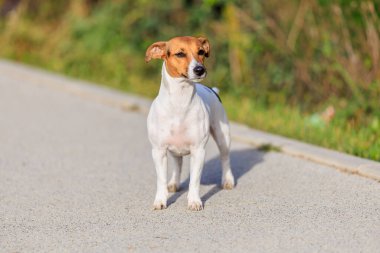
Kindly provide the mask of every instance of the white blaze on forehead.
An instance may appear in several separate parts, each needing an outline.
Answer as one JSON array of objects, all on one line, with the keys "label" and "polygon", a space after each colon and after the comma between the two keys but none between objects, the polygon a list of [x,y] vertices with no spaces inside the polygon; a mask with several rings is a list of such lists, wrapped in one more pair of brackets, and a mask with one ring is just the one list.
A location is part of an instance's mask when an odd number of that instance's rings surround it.
[{"label": "white blaze on forehead", "polygon": [[187,73],[188,71],[188,77],[189,79],[193,79],[197,77],[196,76],[193,70],[194,70],[194,68],[198,65],[200,64],[193,58],[192,59],[188,67]]},{"label": "white blaze on forehead", "polygon": [[202,66],[204,65],[200,63],[193,58],[192,59],[188,67],[187,74],[188,72],[188,77],[191,81],[192,79],[197,80],[202,79],[206,76],[206,72],[201,76],[196,75],[194,72],[194,68],[197,66]]}]

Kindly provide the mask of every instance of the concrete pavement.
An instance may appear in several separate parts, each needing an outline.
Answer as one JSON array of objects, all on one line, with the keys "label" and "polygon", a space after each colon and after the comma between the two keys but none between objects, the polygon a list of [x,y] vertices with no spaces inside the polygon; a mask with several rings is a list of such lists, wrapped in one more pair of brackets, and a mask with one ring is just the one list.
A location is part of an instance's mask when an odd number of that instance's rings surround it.
[{"label": "concrete pavement", "polygon": [[[1,61],[0,68],[0,252],[232,252],[380,252],[380,183],[372,179],[340,172],[330,167],[276,152],[262,153],[244,142],[234,141],[231,155],[233,171],[237,180],[237,187],[231,191],[220,190],[218,186],[221,176],[217,150],[213,142],[209,142],[205,168],[202,177],[201,195],[206,207],[202,212],[191,212],[186,209],[186,189],[188,177],[188,162],[184,165],[182,191],[170,196],[168,210],[153,212],[152,207],[155,191],[155,173],[146,134],[146,116],[137,108],[128,104],[134,97],[111,91],[112,99],[103,99],[102,88],[92,87],[92,97],[72,88],[73,80],[49,74],[28,75],[29,69],[6,68],[8,63]],[[112,102],[120,99],[125,101],[125,106],[120,108]],[[138,98],[138,103],[150,103]]]}]

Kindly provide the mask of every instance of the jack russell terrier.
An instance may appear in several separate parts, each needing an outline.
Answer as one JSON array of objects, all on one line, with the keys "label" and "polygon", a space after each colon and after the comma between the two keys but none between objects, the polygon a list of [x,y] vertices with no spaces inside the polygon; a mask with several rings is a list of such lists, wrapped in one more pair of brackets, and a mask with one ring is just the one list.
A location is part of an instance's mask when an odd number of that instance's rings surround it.
[{"label": "jack russell terrier", "polygon": [[[182,161],[182,157],[190,154],[190,179],[188,197],[188,209],[198,211],[204,208],[199,194],[201,174],[204,165],[205,155],[205,147],[210,135],[214,138],[220,152],[223,172],[222,177],[222,188],[231,190],[234,186],[234,178],[230,166],[229,150],[230,146],[230,132],[228,120],[216,89],[212,89],[197,82],[205,78],[207,73],[203,62],[210,54],[210,44],[206,38],[185,36],[183,37],[176,37],[166,42],[157,42],[148,47],[144,61],[148,62],[152,59],[163,59],[161,86],[158,95],[152,103],[147,120],[148,135],[152,146],[152,153],[157,175],[157,190],[154,202],[154,210],[166,209],[167,204],[168,192],[175,192],[179,190]],[[167,184],[167,155],[169,151],[175,159],[175,165],[171,179]]]}]

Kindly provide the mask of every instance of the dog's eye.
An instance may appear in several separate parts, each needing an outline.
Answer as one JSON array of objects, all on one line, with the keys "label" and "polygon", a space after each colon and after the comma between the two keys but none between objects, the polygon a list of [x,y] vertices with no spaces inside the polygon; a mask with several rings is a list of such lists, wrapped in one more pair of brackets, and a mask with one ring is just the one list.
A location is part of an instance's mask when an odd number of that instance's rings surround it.
[{"label": "dog's eye", "polygon": [[177,53],[175,54],[178,58],[182,58],[186,56],[186,54],[182,52]]},{"label": "dog's eye", "polygon": [[205,51],[201,49],[201,50],[198,51],[198,55],[204,55],[205,53]]}]

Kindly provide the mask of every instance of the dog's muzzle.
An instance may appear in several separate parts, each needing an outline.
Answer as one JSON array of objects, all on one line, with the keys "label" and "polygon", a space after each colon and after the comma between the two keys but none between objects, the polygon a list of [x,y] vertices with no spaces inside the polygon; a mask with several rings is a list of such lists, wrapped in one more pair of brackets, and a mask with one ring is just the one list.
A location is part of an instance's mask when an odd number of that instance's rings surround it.
[{"label": "dog's muzzle", "polygon": [[188,79],[194,81],[200,81],[204,78],[206,77],[207,73],[205,66],[199,62],[198,62],[193,59],[190,64],[189,68],[188,69]]}]

